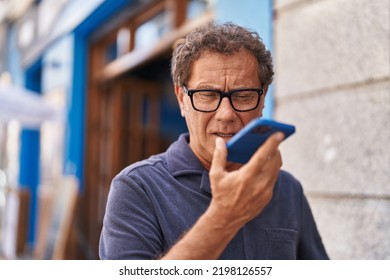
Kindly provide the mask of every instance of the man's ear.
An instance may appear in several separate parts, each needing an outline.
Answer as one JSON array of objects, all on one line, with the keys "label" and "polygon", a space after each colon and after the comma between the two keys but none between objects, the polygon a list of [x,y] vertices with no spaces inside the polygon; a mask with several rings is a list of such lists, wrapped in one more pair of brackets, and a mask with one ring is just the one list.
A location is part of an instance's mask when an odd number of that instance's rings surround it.
[{"label": "man's ear", "polygon": [[181,113],[181,116],[184,117],[185,117],[185,112],[184,95],[183,88],[176,84],[174,84],[174,88],[176,97],[177,98]]}]

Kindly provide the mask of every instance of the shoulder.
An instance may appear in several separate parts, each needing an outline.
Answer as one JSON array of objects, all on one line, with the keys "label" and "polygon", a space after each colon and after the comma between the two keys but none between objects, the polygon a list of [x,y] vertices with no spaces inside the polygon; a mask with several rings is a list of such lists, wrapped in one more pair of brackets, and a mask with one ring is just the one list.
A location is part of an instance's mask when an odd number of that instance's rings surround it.
[{"label": "shoulder", "polygon": [[301,185],[300,184],[299,180],[290,173],[289,172],[284,170],[280,170],[278,177],[278,180],[280,180],[284,183],[293,184]]},{"label": "shoulder", "polygon": [[166,169],[166,153],[162,153],[160,154],[154,155],[146,159],[131,164],[122,170],[117,176],[131,176],[139,173],[151,171],[156,170]]},{"label": "shoulder", "polygon": [[158,189],[158,185],[162,183],[164,176],[156,176],[157,172],[161,173],[164,168],[164,155],[157,155],[130,165],[125,168],[113,178],[109,191],[107,203],[107,213],[120,213],[123,209],[127,209],[125,212],[130,209],[135,213],[142,208],[144,212],[146,208],[153,209],[153,201],[151,193],[151,190]]},{"label": "shoulder", "polygon": [[295,189],[298,190],[302,191],[302,187],[300,182],[290,173],[286,171],[282,170],[279,171],[277,183],[280,185],[286,186],[290,186]]},{"label": "shoulder", "polygon": [[148,185],[150,185],[152,181],[155,182],[165,177],[166,174],[170,174],[167,168],[166,157],[166,153],[161,153],[163,154],[154,155],[147,159],[142,160],[138,162],[132,164],[123,169],[123,170],[114,177],[111,188],[117,188],[123,186],[135,186],[142,187]]},{"label": "shoulder", "polygon": [[274,196],[285,201],[289,201],[295,204],[296,203],[302,201],[302,200],[304,196],[304,192],[301,184],[300,181],[287,171],[281,170],[279,173],[277,181],[274,190]]}]

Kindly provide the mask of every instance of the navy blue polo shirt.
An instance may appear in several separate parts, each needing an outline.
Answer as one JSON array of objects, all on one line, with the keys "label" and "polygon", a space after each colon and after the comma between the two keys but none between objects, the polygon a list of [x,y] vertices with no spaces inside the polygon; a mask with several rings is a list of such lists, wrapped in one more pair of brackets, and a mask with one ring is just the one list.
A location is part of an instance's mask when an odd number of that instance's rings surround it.
[{"label": "navy blue polo shirt", "polygon": [[[201,164],[188,145],[189,134],[183,134],[170,146],[166,152],[128,166],[113,179],[109,194],[100,241],[99,252],[101,259],[156,259],[166,252],[189,230],[208,207],[212,197],[208,172]],[[318,232],[309,206],[299,182],[286,172],[280,171],[274,190],[273,198],[267,207],[255,218],[244,226],[231,241],[219,258],[221,259],[328,259],[327,255]]]}]

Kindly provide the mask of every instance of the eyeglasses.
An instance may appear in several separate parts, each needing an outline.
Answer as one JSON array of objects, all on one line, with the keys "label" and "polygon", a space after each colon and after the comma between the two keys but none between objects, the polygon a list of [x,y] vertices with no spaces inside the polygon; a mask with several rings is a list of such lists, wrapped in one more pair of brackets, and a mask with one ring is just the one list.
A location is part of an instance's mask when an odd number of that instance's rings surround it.
[{"label": "eyeglasses", "polygon": [[218,90],[212,89],[189,90],[186,85],[183,85],[184,92],[190,97],[193,108],[198,111],[203,112],[213,112],[217,110],[221,104],[222,98],[227,97],[229,100],[231,105],[235,111],[242,112],[250,111],[256,109],[259,103],[261,97],[263,93],[263,89],[257,88],[245,88],[237,89],[227,92],[223,92]]}]

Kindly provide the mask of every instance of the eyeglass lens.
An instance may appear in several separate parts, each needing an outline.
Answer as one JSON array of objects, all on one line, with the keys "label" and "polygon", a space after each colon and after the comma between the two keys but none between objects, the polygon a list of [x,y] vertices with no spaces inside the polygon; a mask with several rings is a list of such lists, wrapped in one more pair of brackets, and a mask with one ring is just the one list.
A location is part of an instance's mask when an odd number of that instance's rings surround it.
[{"label": "eyeglass lens", "polygon": [[[260,97],[257,91],[253,90],[241,90],[232,92],[230,96],[230,100],[231,104],[235,110],[242,111],[247,111],[252,110],[256,108]],[[192,94],[193,105],[197,110],[206,111],[213,111],[217,110],[224,96],[220,93],[215,91],[197,91]]]}]

